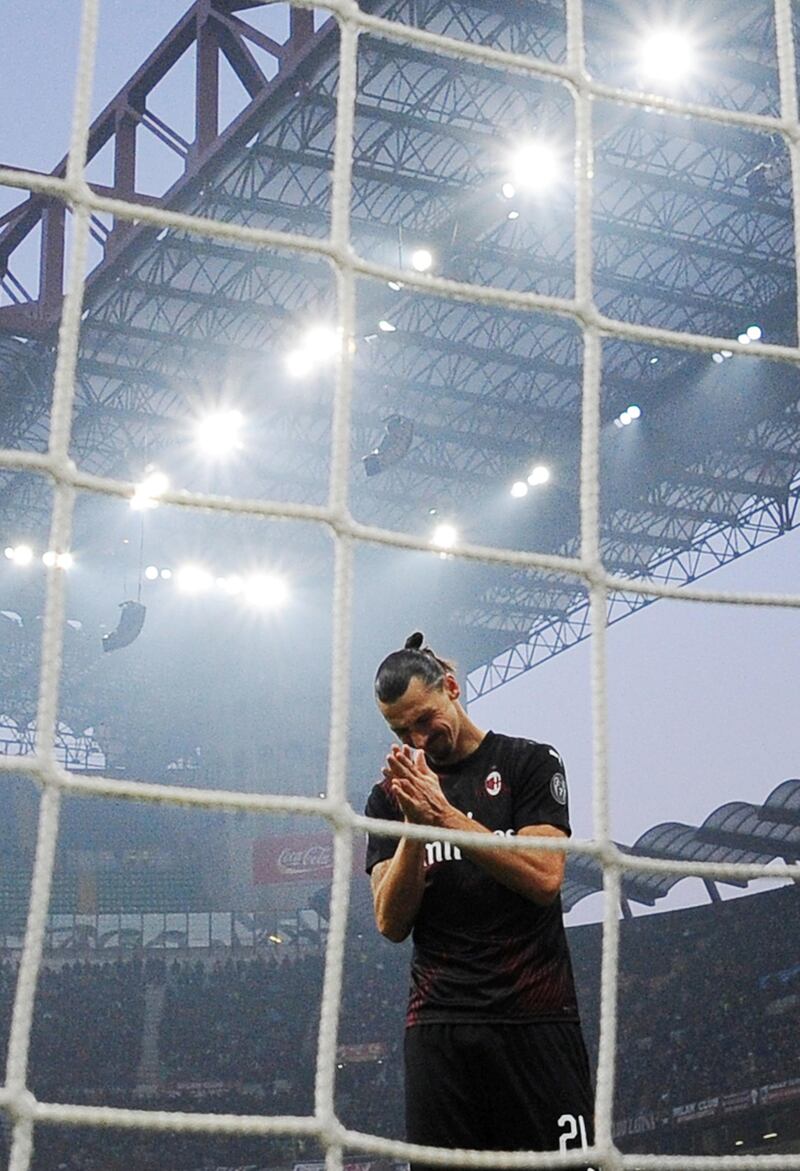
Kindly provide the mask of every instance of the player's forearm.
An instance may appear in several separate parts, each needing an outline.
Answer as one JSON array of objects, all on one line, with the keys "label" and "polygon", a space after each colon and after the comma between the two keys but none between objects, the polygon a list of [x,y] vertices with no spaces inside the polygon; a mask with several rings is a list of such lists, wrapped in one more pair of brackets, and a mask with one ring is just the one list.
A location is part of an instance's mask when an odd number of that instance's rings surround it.
[{"label": "player's forearm", "polygon": [[[547,905],[554,901],[560,890],[563,874],[564,855],[561,851],[499,848],[461,845],[462,855],[480,867],[494,879],[524,897],[540,905]],[[494,836],[491,830],[454,809],[443,828],[463,830]]]},{"label": "player's forearm", "polygon": [[373,892],[376,923],[382,935],[394,942],[400,942],[408,936],[412,928],[421,903],[424,891],[424,844],[418,840],[401,839],[396,852],[388,862],[383,864],[378,881],[373,884]]}]

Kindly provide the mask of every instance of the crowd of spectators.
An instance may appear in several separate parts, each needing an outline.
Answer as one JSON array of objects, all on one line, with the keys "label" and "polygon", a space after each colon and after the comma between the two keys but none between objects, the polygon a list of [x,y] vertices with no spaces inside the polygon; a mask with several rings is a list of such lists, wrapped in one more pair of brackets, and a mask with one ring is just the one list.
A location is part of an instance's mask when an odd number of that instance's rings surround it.
[{"label": "crowd of spectators", "polygon": [[[800,971],[791,974],[800,959],[800,899],[795,888],[784,888],[764,896],[730,901],[664,916],[649,916],[626,922],[621,932],[615,1113],[619,1118],[654,1112],[717,1095],[746,1090],[800,1074],[800,1053],[796,1041],[800,1019]],[[573,954],[589,1048],[596,1054],[599,1025],[599,930],[573,933]]]},{"label": "crowd of spectators", "polygon": [[[31,1050],[31,1086],[41,1099],[91,1101],[158,1108],[277,1115],[312,1114],[324,960],[322,954],[273,947],[248,954],[212,952],[102,960],[47,961],[39,982]],[[770,894],[667,915],[634,919],[622,924],[616,1117],[659,1111],[712,1095],[745,1090],[800,1074],[797,1040],[800,1011],[800,891],[788,887]],[[402,1136],[401,1046],[408,958],[366,926],[348,939],[339,1020],[336,1111],[346,1127],[391,1138]],[[39,1130],[33,1171],[113,1171],[124,1164],[126,1171],[185,1170],[223,1166],[285,1167],[320,1153],[313,1141],[281,1137],[140,1136],[136,1132]],[[597,1047],[601,931],[593,925],[569,933],[589,1047]],[[147,1090],[140,1084],[147,1005],[157,1007],[157,1073]],[[8,959],[0,967],[0,1023],[4,1047],[16,974]]]}]

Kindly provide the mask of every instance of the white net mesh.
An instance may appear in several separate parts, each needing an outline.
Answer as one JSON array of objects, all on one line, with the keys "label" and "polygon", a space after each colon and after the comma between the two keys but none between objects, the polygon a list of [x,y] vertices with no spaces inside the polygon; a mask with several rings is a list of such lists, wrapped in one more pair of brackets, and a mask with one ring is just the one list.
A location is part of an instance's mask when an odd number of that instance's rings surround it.
[{"label": "white net mesh", "polygon": [[[343,1149],[418,1158],[445,1166],[554,1167],[597,1163],[607,1167],[725,1168],[741,1166],[737,1157],[622,1155],[612,1139],[620,884],[623,871],[696,875],[709,878],[753,879],[765,874],[765,866],[684,863],[621,854],[610,838],[607,772],[605,617],[611,590],[690,601],[800,608],[800,595],[730,594],[616,578],[605,571],[599,545],[599,438],[602,337],[614,337],[713,353],[721,348],[798,365],[800,349],[646,327],[602,316],[592,301],[592,102],[601,99],[781,135],[790,153],[794,207],[800,207],[800,132],[790,0],[774,2],[781,116],[769,117],[691,104],[602,85],[590,79],[584,64],[584,12],[581,0],[567,0],[567,59],[564,65],[455,40],[363,13],[354,1],[334,0],[326,5],[339,24],[341,39],[330,236],[324,239],[253,228],[104,197],[91,190],[84,179],[99,0],[83,0],[79,66],[68,164],[64,179],[0,169],[1,183],[53,196],[72,205],[75,224],[59,340],[47,454],[7,450],[0,452],[0,466],[49,475],[55,488],[49,549],[68,550],[76,490],[131,497],[135,486],[89,474],[70,460],[70,434],[91,213],[98,212],[244,245],[286,249],[327,258],[335,269],[339,323],[345,340],[354,336],[356,277],[399,281],[430,294],[523,311],[547,311],[574,319],[584,333],[580,557],[575,559],[463,544],[454,553],[460,558],[575,575],[587,584],[591,606],[595,839],[569,841],[568,851],[594,856],[604,867],[605,904],[595,1147],[589,1152],[531,1153],[439,1151],[349,1131],[338,1120],[334,1105],[337,1034],[353,841],[369,824],[349,805],[346,780],[352,557],[354,541],[426,551],[428,545],[412,536],[357,524],[347,509],[352,350],[342,345],[335,398],[329,497],[323,507],[165,491],[163,501],[185,508],[298,519],[327,526],[335,538],[333,667],[327,796],[318,799],[187,788],[72,775],[57,764],[54,754],[64,613],[64,574],[49,569],[43,636],[35,754],[27,758],[0,758],[0,771],[30,774],[41,786],[39,824],[28,919],[11,1022],[6,1077],[0,1100],[14,1122],[10,1171],[28,1171],[37,1122],[242,1135],[281,1134],[316,1137],[325,1147],[328,1168],[340,1168]],[[39,1102],[27,1087],[27,1065],[35,994],[54,870],[61,798],[71,792],[205,808],[293,813],[325,818],[334,832],[334,874],[317,1059],[314,1114],[305,1118],[157,1112]],[[352,251],[350,231],[350,201],[358,40],[361,33],[417,46],[419,50],[556,81],[568,88],[575,106],[575,297],[567,299],[466,284],[371,263]],[[551,839],[506,840],[372,821],[375,831],[496,847],[564,849]],[[800,1156],[749,1157],[750,1166],[800,1168]],[[800,880],[800,865],[769,865],[769,876]],[[800,271],[800,217],[795,217],[795,265]]]}]

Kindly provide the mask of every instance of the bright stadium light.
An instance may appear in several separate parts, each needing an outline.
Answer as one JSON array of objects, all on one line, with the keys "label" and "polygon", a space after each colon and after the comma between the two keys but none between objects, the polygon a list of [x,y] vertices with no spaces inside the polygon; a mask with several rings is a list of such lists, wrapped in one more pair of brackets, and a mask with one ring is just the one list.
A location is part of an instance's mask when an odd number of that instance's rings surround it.
[{"label": "bright stadium light", "polygon": [[5,552],[6,558],[12,561],[15,565],[22,566],[27,566],[33,561],[33,551],[31,547],[23,544],[12,547],[6,547]]},{"label": "bright stadium light", "polygon": [[206,591],[213,584],[213,579],[210,573],[201,567],[194,565],[185,565],[176,572],[176,583],[181,591],[192,594],[196,594]]},{"label": "bright stadium light", "polygon": [[427,248],[420,248],[414,250],[411,255],[411,265],[415,271],[422,273],[429,271],[433,264],[434,260],[432,253]]},{"label": "bright stadium light", "polygon": [[242,447],[240,433],[244,419],[238,410],[222,410],[211,413],[197,422],[195,433],[197,442],[202,451],[213,456],[220,456],[228,454]]},{"label": "bright stadium light", "polygon": [[342,334],[339,328],[324,323],[310,328],[304,339],[304,349],[313,356],[313,360],[318,363],[335,357],[340,353],[342,342]]},{"label": "bright stadium light", "polygon": [[557,150],[550,144],[543,141],[531,141],[517,148],[512,155],[509,162],[511,177],[510,187],[538,193],[549,188],[560,178],[561,167]]},{"label": "bright stadium light", "polygon": [[59,568],[65,570],[72,568],[74,564],[74,559],[72,554],[68,552],[58,553],[52,550],[47,550],[42,557],[42,561],[48,568],[53,567]]},{"label": "bright stadium light", "polygon": [[636,420],[640,418],[642,413],[641,409],[638,405],[634,404],[630,404],[627,409],[627,413],[631,420]]},{"label": "bright stadium light", "polygon": [[740,344],[745,345],[749,345],[752,340],[747,332],[743,332],[738,335],[737,340]]},{"label": "bright stadium light", "polygon": [[168,568],[163,568],[160,572],[160,576],[162,580],[170,580],[172,577],[172,570]]},{"label": "bright stadium light", "polygon": [[451,523],[441,523],[435,527],[430,539],[430,543],[435,547],[442,550],[452,549],[457,543],[459,535],[457,530]]},{"label": "bright stadium light", "polygon": [[501,189],[501,193],[504,198],[508,200],[514,198],[516,191],[514,184],[510,182],[503,182]]},{"label": "bright stadium light", "polygon": [[234,596],[242,592],[243,584],[241,577],[235,574],[231,574],[217,579],[217,584],[227,595]]},{"label": "bright stadium light", "polygon": [[169,487],[169,481],[165,474],[158,471],[150,471],[143,481],[137,484],[133,495],[130,501],[130,507],[134,510],[143,510],[158,507],[158,497],[164,493]]},{"label": "bright stadium light", "polygon": [[641,72],[646,80],[665,85],[677,84],[693,72],[696,64],[696,53],[693,41],[686,33],[676,29],[663,28],[652,32],[642,42],[639,61]]},{"label": "bright stadium light", "polygon": [[527,483],[532,487],[538,486],[547,483],[550,479],[551,474],[548,468],[543,465],[535,465],[532,469],[527,478]]},{"label": "bright stadium light", "polygon": [[243,584],[243,597],[249,604],[259,608],[272,610],[277,609],[285,605],[289,597],[289,588],[285,579],[275,574],[256,574],[246,579]]},{"label": "bright stadium light", "polygon": [[762,328],[754,323],[753,325],[748,326],[746,331],[748,338],[752,341],[759,341],[762,337]]},{"label": "bright stadium light", "polygon": [[157,566],[149,565],[144,569],[144,576],[146,580],[151,581],[157,580],[159,577],[159,570]]},{"label": "bright stadium light", "polygon": [[314,362],[311,356],[304,351],[300,350],[293,350],[286,355],[285,362],[287,372],[294,378],[303,378],[310,374],[314,367]]},{"label": "bright stadium light", "polygon": [[529,490],[528,485],[525,481],[516,481],[511,486],[510,493],[513,498],[523,498],[527,495]]},{"label": "bright stadium light", "polygon": [[288,373],[295,378],[305,378],[321,366],[338,356],[342,346],[342,334],[340,329],[329,324],[321,323],[308,329],[298,345],[286,355],[285,364]]}]

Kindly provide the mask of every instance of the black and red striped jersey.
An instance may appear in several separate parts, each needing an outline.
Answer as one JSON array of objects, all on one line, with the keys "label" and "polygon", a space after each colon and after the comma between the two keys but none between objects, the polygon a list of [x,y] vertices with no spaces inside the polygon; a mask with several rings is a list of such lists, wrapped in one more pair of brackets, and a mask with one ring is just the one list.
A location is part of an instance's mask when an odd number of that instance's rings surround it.
[{"label": "black and red striped jersey", "polygon": [[[496,881],[451,843],[431,842],[425,844],[425,892],[414,926],[407,1024],[488,1022],[505,1023],[579,1019],[560,898],[547,906],[539,906]],[[498,835],[511,836],[526,826],[551,825],[570,833],[567,788],[563,760],[550,745],[488,732],[475,752],[438,776],[447,801]],[[385,782],[373,786],[365,809],[368,817],[402,821],[402,814]],[[369,833],[366,869],[393,856],[399,840]]]}]

